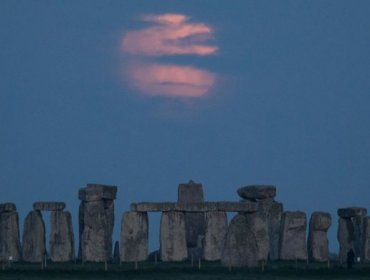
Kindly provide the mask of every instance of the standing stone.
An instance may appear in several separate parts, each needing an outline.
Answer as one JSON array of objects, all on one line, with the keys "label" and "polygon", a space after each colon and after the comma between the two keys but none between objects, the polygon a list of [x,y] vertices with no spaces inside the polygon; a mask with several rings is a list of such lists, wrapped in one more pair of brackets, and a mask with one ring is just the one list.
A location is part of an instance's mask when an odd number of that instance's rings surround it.
[{"label": "standing stone", "polygon": [[70,212],[66,211],[51,211],[51,228],[49,244],[50,248],[50,257],[53,262],[68,262],[74,260],[75,256],[74,245],[74,238],[73,231],[72,220]]},{"label": "standing stone", "polygon": [[308,246],[308,255],[310,260],[321,262],[326,262],[329,258],[329,242],[327,236],[327,232],[331,224],[331,216],[329,213],[319,212],[314,212],[310,219],[309,227]]},{"label": "standing stone", "polygon": [[113,262],[115,263],[119,263],[120,261],[120,254],[119,243],[117,240],[114,245],[113,256]]},{"label": "standing stone", "polygon": [[[205,233],[205,213],[185,213],[186,234],[187,248],[197,248],[197,243],[200,238],[204,237]],[[178,187],[178,203],[195,203],[204,202],[203,189],[202,184],[195,183],[191,180],[186,184],[180,184]]]},{"label": "standing stone", "polygon": [[364,262],[370,262],[370,217],[365,217],[364,220],[364,235],[363,233],[364,238],[363,243],[364,245],[363,250],[363,254],[362,258]]},{"label": "standing stone", "polygon": [[288,212],[283,212],[282,220],[280,248],[280,260],[307,260],[306,234],[306,230],[307,224],[306,213],[298,211],[294,212]]},{"label": "standing stone", "polygon": [[11,256],[12,261],[19,261],[21,254],[20,248],[19,227],[19,220],[15,205],[11,203],[0,204],[0,261],[7,262]]},{"label": "standing stone", "polygon": [[43,261],[46,253],[45,244],[45,227],[40,210],[34,210],[29,213],[26,217],[24,224],[23,230],[22,255],[22,259],[27,262],[33,262],[31,263],[39,262]]},{"label": "standing stone", "polygon": [[224,266],[233,267],[254,267],[258,266],[258,254],[257,241],[253,231],[250,228],[247,217],[242,214],[237,214],[231,221],[227,231],[225,245],[222,254],[221,262]]},{"label": "standing stone", "polygon": [[148,216],[146,212],[125,212],[123,215],[121,224],[120,255],[120,260],[124,262],[130,262],[143,261],[147,259],[148,255]]},{"label": "standing stone", "polygon": [[114,223],[114,200],[116,197],[117,187],[94,184],[88,184],[87,187],[79,190],[79,198],[81,201],[79,217],[80,223],[80,249],[82,261],[101,262],[108,261],[112,255],[112,235]]},{"label": "standing stone", "polygon": [[188,256],[186,244],[186,238],[185,217],[184,213],[180,212],[172,211],[167,212],[162,212],[161,220],[160,225],[160,252],[162,261],[181,261],[185,260]]},{"label": "standing stone", "polygon": [[270,247],[269,258],[271,261],[275,261],[279,259],[280,234],[281,221],[283,212],[283,204],[279,202],[274,201],[271,206],[269,213],[268,221],[269,227],[269,233]]},{"label": "standing stone", "polygon": [[225,241],[227,230],[228,225],[227,220],[227,216],[225,212],[207,212],[206,215],[206,229],[204,241],[203,256],[205,260],[210,261],[215,261],[221,259],[222,251]]},{"label": "standing stone", "polygon": [[339,244],[339,258],[342,263],[346,262],[347,256],[347,254],[352,247],[353,249],[354,232],[354,228],[351,219],[343,218],[340,217],[338,223],[338,230],[337,237]]}]

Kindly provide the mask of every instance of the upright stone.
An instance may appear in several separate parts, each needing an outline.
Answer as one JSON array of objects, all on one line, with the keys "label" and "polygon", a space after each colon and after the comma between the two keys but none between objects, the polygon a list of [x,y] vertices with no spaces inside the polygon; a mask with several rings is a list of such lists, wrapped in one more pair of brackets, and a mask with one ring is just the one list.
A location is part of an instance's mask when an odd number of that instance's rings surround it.
[{"label": "upright stone", "polygon": [[143,261],[147,259],[148,255],[148,217],[147,213],[143,212],[124,212],[121,223],[120,252],[120,260],[124,262],[130,262]]},{"label": "upright stone", "polygon": [[329,257],[329,242],[327,236],[327,232],[331,225],[331,216],[329,213],[321,212],[314,212],[311,216],[309,225],[308,248],[308,253],[309,259],[315,261],[320,262],[324,262],[328,261]]},{"label": "upright stone", "polygon": [[45,244],[45,227],[40,210],[32,210],[26,217],[24,224],[23,230],[22,255],[22,259],[27,262],[31,262],[34,263],[43,261],[46,253]]},{"label": "upright stone", "polygon": [[274,201],[271,206],[269,213],[268,223],[269,225],[269,233],[270,247],[269,258],[271,261],[275,261],[279,259],[280,234],[281,221],[283,212],[283,204],[279,202]]},{"label": "upright stone", "polygon": [[[200,238],[204,237],[205,231],[205,213],[185,213],[186,234],[187,248],[197,248],[197,242]],[[202,184],[194,183],[193,181],[189,181],[189,183],[185,184],[180,184],[178,188],[178,203],[199,203],[204,202],[203,192],[203,188]]]},{"label": "upright stone", "polygon": [[0,261],[4,262],[9,260],[10,257],[13,261],[19,261],[21,254],[20,249],[19,226],[19,221],[18,214],[16,210],[15,204],[11,203],[0,204]]},{"label": "upright stone", "polygon": [[370,262],[370,217],[365,217],[364,220],[364,232],[363,237],[364,235],[363,245],[364,243],[363,251],[362,260],[363,258],[364,262]]},{"label": "upright stone", "polygon": [[225,212],[207,212],[206,215],[206,229],[204,241],[203,256],[206,261],[212,261],[221,260],[222,250],[224,246],[226,236],[228,224],[227,220],[227,216]]},{"label": "upright stone", "polygon": [[342,263],[346,262],[347,256],[347,254],[352,247],[353,249],[354,232],[354,228],[351,219],[343,218],[340,217],[338,223],[338,228],[337,237],[339,244],[339,258]]},{"label": "upright stone", "polygon": [[295,211],[297,212],[284,212],[282,218],[281,236],[280,247],[280,260],[307,260],[306,234],[307,221],[305,212]]},{"label": "upright stone", "polygon": [[258,266],[258,254],[257,241],[254,233],[251,229],[247,219],[245,215],[241,214],[237,214],[231,221],[227,231],[225,245],[222,254],[221,262],[224,266],[231,267],[254,267]]},{"label": "upright stone", "polygon": [[185,260],[188,256],[186,244],[186,238],[185,217],[184,213],[180,212],[172,211],[167,212],[163,212],[161,217],[160,230],[160,248],[161,260],[166,262],[171,261],[181,261]]},{"label": "upright stone", "polygon": [[114,223],[114,200],[116,197],[117,187],[113,186],[100,185],[96,184],[88,184],[87,187],[79,190],[79,198],[81,201],[79,218],[80,224],[80,248],[82,261],[101,262],[109,260],[112,255],[112,235]]},{"label": "upright stone", "polygon": [[120,261],[120,254],[119,243],[117,240],[114,244],[113,257],[113,262],[115,263],[119,263]]},{"label": "upright stone", "polygon": [[70,212],[66,211],[52,211],[50,216],[51,220],[51,228],[49,244],[50,248],[50,257],[53,262],[68,262],[74,260],[75,256],[74,245],[74,238],[73,231],[72,220]]}]

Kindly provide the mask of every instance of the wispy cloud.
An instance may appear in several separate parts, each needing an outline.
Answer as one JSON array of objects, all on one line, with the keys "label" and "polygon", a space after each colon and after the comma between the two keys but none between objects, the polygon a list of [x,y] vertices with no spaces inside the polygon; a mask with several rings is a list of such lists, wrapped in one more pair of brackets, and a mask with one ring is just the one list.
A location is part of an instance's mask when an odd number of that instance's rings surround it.
[{"label": "wispy cloud", "polygon": [[141,92],[148,95],[156,96],[161,95],[165,96],[184,97],[200,97],[205,95],[214,84],[216,80],[216,75],[206,70],[198,68],[192,65],[163,64],[158,61],[147,61],[150,56],[152,60],[156,57],[169,56],[187,55],[206,56],[216,54],[218,50],[217,46],[208,43],[213,36],[213,29],[205,23],[194,23],[190,21],[190,17],[182,14],[161,14],[159,15],[145,15],[140,18],[141,21],[147,22],[149,26],[139,30],[131,31],[127,32],[122,40],[121,49],[123,52],[132,56],[135,62],[129,66],[126,72],[132,85]]}]

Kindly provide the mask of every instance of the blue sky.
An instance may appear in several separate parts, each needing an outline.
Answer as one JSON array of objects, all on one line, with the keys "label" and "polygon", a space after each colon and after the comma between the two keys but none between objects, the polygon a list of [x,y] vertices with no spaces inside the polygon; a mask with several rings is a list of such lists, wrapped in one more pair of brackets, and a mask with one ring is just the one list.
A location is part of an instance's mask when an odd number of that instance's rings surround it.
[{"label": "blue sky", "polygon": [[[177,185],[190,179],[203,183],[207,200],[239,200],[236,191],[239,186],[257,183],[275,184],[278,188],[277,200],[282,201],[286,210],[303,210],[309,215],[316,210],[329,211],[333,217],[333,225],[329,235],[331,249],[336,250],[337,207],[368,206],[370,194],[370,109],[370,22],[368,1],[155,1],[0,1],[0,157],[1,201],[11,201],[17,204],[22,221],[36,200],[65,200],[77,227],[78,188],[92,182],[117,185],[115,240],[117,239],[121,214],[132,201],[171,201],[177,199]],[[216,54],[202,56],[193,54],[157,56],[143,59],[157,63],[196,67],[217,75],[217,80],[205,96],[189,98],[164,95],[153,96],[131,85],[125,71],[137,57],[122,50],[122,39],[130,32],[145,29],[152,24],[139,20],[146,15],[160,15],[170,13],[190,16],[189,22],[204,24],[212,29],[212,33],[205,43],[219,48]],[[158,234],[151,233],[151,249],[158,247]],[[158,216],[154,216],[151,229],[156,232]]]}]

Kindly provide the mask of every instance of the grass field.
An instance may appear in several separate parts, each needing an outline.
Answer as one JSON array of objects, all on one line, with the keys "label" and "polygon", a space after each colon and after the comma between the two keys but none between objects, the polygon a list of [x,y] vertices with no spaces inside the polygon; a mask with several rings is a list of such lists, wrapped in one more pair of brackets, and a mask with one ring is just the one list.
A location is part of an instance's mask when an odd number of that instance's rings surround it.
[{"label": "grass field", "polygon": [[289,262],[282,262],[270,263],[264,267],[264,272],[261,267],[254,269],[231,269],[223,267],[217,262],[202,262],[199,270],[198,262],[192,266],[190,262],[174,263],[165,263],[143,262],[138,264],[137,270],[134,263],[116,264],[109,264],[106,272],[104,264],[76,264],[72,263],[64,264],[49,264],[42,270],[40,265],[19,263],[0,271],[0,280],[31,279],[31,280],[52,279],[60,280],[69,279],[88,279],[92,280],[105,279],[134,279],[143,280],[150,279],[157,280],[181,279],[214,280],[223,279],[227,280],[264,279],[354,279],[370,279],[370,265],[357,265],[351,271],[334,263],[329,269],[326,264],[312,264]]}]

